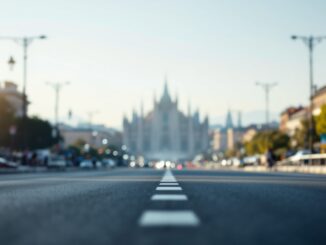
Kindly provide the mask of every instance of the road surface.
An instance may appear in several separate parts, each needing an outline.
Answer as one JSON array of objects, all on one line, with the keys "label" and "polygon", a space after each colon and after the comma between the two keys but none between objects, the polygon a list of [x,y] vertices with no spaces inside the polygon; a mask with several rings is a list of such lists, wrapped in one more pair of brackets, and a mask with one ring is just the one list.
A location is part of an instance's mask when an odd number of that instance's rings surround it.
[{"label": "road surface", "polygon": [[114,169],[116,170],[4,175],[0,175],[0,244],[57,244],[172,244],[322,244],[326,244],[326,177],[317,175],[270,173],[253,173],[229,171],[178,170],[131,169]]}]

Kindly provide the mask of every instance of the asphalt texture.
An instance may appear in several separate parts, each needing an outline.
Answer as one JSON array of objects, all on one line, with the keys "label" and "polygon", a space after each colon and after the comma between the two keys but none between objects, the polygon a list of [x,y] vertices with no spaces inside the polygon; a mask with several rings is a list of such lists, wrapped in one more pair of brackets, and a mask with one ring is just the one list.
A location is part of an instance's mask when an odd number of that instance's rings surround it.
[{"label": "asphalt texture", "polygon": [[[20,174],[0,175],[0,245],[19,244],[56,244],[146,244],[283,244],[326,244],[326,176],[301,174],[263,173],[251,173],[231,171],[171,170],[182,191],[177,194],[186,194],[188,201],[151,201],[151,195],[159,193],[156,189],[166,171],[151,169],[113,169],[115,170],[51,173]],[[145,210],[165,210],[169,211],[192,210],[201,222],[194,226],[164,226],[142,227],[138,221]],[[172,191],[162,191],[158,194],[176,194]]]}]

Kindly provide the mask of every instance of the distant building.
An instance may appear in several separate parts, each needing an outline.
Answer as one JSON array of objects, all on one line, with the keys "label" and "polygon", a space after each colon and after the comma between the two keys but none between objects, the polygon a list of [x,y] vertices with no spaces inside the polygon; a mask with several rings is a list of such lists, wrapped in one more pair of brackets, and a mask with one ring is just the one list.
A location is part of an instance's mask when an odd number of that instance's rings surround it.
[{"label": "distant building", "polygon": [[235,149],[237,144],[242,141],[243,127],[242,129],[241,120],[241,114],[239,111],[238,116],[238,125],[234,127],[232,115],[230,110],[227,111],[225,126],[218,129],[214,129],[211,133],[211,145],[213,152],[219,152],[230,151]]},{"label": "distant building", "polygon": [[226,119],[225,126],[217,129],[212,129],[210,133],[211,139],[211,148],[213,152],[224,152],[228,151],[239,150],[239,147],[244,143],[251,141],[256,134],[261,131],[266,130],[276,129],[280,126],[275,122],[271,122],[268,126],[264,124],[252,124],[246,127],[242,126],[241,113],[242,112],[238,112],[237,124],[236,127],[233,123],[232,113],[229,109],[226,115]]},{"label": "distant building", "polygon": [[313,108],[313,113],[315,116],[319,115],[321,111],[321,107],[326,104],[326,86],[324,86],[322,87],[316,91],[313,97],[313,102],[312,100]]},{"label": "distant building", "polygon": [[308,108],[305,108],[301,106],[297,106],[299,107],[290,107],[283,111],[280,116],[280,124],[279,128],[281,132],[288,134],[289,136],[293,136],[297,130],[301,129],[302,127],[302,121],[308,119]]},{"label": "distant building", "polygon": [[198,111],[192,114],[189,107],[187,115],[178,109],[178,99],[172,101],[168,88],[167,83],[165,83],[163,95],[159,101],[154,100],[154,109],[145,116],[142,108],[139,116],[134,110],[131,121],[125,117],[123,121],[123,142],[128,148],[130,152],[136,155],[141,155],[150,160],[190,160],[197,154],[207,150],[209,141],[208,134],[208,126],[209,122],[207,117],[200,123],[200,116]]},{"label": "distant building", "polygon": [[250,126],[245,129],[244,130],[242,140],[243,144],[244,143],[250,142],[259,131],[259,130],[256,126],[252,125]]},{"label": "distant building", "polygon": [[14,83],[10,81],[5,81],[3,87],[0,87],[0,95],[3,95],[8,102],[12,107],[15,113],[15,116],[18,117],[22,117],[23,115],[23,97],[22,93],[17,90],[18,86]]},{"label": "distant building", "polygon": [[105,127],[73,127],[65,125],[60,125],[60,133],[64,140],[64,144],[66,147],[74,144],[78,141],[82,140],[83,141],[90,146],[96,148],[104,147],[112,145],[117,146],[122,146],[122,136],[120,132],[116,130],[109,129]]}]

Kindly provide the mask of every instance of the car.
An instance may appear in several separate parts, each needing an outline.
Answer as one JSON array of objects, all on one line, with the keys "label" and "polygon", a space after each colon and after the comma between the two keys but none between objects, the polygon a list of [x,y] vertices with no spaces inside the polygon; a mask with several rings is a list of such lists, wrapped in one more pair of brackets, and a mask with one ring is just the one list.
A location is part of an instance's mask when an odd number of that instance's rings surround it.
[{"label": "car", "polygon": [[51,156],[47,164],[48,168],[65,168],[67,165],[67,163],[64,157],[62,156]]},{"label": "car", "polygon": [[295,153],[295,154],[291,156],[286,159],[286,162],[292,164],[299,164],[301,159],[304,155],[308,155],[310,154],[310,150],[300,150]]},{"label": "car", "polygon": [[93,160],[87,159],[86,159],[82,161],[79,166],[80,166],[80,168],[90,169],[91,168],[95,168],[93,167],[97,168],[102,167],[102,163],[100,161],[96,161],[95,164],[95,165],[94,167]]},{"label": "car", "polygon": [[116,167],[116,162],[112,159],[108,158],[104,158],[102,161],[103,165],[106,167],[112,168]]},{"label": "car", "polygon": [[17,168],[18,166],[18,164],[14,162],[10,161],[7,160],[7,159],[0,157],[0,168]]}]

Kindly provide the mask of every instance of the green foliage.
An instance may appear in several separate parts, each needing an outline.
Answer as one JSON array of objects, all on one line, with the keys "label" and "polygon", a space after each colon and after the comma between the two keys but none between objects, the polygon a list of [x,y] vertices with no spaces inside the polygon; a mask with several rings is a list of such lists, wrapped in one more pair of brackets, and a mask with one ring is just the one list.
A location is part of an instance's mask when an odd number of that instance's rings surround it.
[{"label": "green foliage", "polygon": [[[298,149],[308,148],[309,147],[308,142],[309,123],[309,121],[307,120],[303,120],[301,123],[301,128],[296,130],[296,131],[292,139],[293,144],[293,148]],[[319,140],[319,138],[314,129],[313,134],[313,142],[318,142]],[[316,121],[318,120],[316,117]]]},{"label": "green foliage", "polygon": [[320,115],[315,118],[316,120],[316,131],[318,134],[319,135],[326,134],[326,105],[324,105],[321,107],[321,111]]},{"label": "green foliage", "polygon": [[250,155],[259,154],[263,154],[268,150],[266,149],[271,149],[276,155],[280,156],[286,152],[286,151],[289,147],[289,141],[290,141],[289,137],[285,134],[275,130],[270,130],[268,131],[263,131],[256,134],[251,141],[245,144],[245,149],[247,154]]},{"label": "green foliage", "polygon": [[23,129],[25,129],[26,144],[28,149],[32,150],[37,149],[47,148],[52,146],[59,141],[59,138],[53,138],[52,133],[53,128],[49,122],[35,117],[30,118],[26,118],[25,124],[25,128],[23,128],[23,120],[24,119],[20,118],[16,120],[18,131],[17,129],[17,134],[15,142],[15,148],[19,149],[23,149],[24,144],[24,140]]}]

